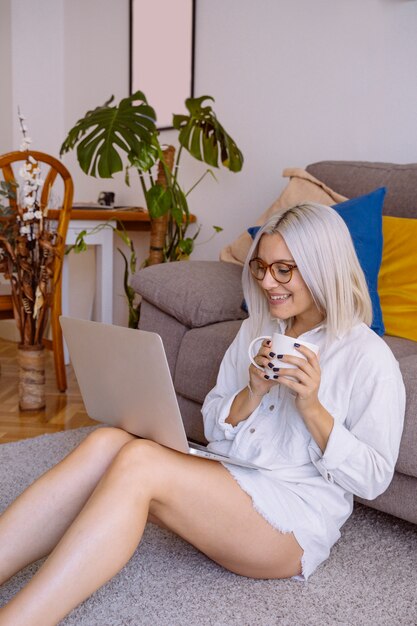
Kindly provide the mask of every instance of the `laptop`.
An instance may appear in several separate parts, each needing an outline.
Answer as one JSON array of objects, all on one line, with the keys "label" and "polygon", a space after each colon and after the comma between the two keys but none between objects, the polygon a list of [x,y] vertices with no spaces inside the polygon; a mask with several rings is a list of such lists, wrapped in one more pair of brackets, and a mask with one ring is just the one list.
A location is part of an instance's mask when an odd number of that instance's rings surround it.
[{"label": "laptop", "polygon": [[94,420],[123,429],[137,436],[151,440],[180,452],[254,469],[268,469],[244,460],[209,451],[206,447],[187,440],[186,434],[161,337],[156,333],[97,322],[61,316],[60,323],[87,413]]}]

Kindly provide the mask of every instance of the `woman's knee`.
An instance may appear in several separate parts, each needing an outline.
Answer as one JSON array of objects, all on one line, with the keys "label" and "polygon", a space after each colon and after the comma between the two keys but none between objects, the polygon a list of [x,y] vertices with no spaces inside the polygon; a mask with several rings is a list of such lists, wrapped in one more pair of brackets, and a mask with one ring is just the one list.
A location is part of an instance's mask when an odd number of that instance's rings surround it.
[{"label": "woman's knee", "polygon": [[118,461],[134,466],[139,465],[143,466],[153,462],[156,458],[160,456],[162,451],[160,445],[152,441],[145,439],[139,439],[135,438],[122,447],[118,455]]},{"label": "woman's knee", "polygon": [[102,456],[109,456],[114,457],[120,450],[124,446],[134,439],[134,437],[125,431],[117,428],[107,427],[101,427],[93,431],[85,438],[80,447],[93,456],[97,455]]},{"label": "woman's knee", "polygon": [[147,482],[156,477],[161,466],[165,449],[157,443],[144,439],[134,439],[121,448],[116,457],[112,468],[126,476],[131,476],[136,473],[140,476],[141,480],[146,477]]}]

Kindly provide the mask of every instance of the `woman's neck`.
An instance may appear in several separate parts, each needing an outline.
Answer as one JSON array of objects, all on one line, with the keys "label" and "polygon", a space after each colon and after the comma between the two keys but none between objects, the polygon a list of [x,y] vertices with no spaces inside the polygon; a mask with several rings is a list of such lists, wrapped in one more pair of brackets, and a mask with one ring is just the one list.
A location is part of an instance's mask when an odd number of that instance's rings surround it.
[{"label": "woman's neck", "polygon": [[297,318],[294,318],[292,325],[286,329],[285,334],[291,337],[296,338],[305,333],[311,330],[317,326],[325,319],[321,316],[316,318],[318,319],[306,321],[307,320],[301,320]]}]

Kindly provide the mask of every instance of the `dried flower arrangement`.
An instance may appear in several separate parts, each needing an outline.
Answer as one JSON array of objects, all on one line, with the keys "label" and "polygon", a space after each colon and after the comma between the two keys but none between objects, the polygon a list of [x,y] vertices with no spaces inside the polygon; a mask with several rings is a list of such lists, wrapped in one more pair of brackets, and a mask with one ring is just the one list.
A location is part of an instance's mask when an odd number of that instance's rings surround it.
[{"label": "dried flower arrangement", "polygon": [[41,176],[41,170],[37,161],[29,152],[31,142],[24,116],[19,113],[19,121],[23,139],[20,150],[27,153],[26,160],[18,172],[22,182],[19,200],[12,183],[2,182],[3,197],[8,196],[9,206],[3,206],[0,202],[0,272],[10,281],[14,313],[21,339],[21,346],[41,346],[47,320],[47,314],[51,299],[50,295],[53,289],[54,265],[58,253],[57,247],[62,240],[54,228],[55,223],[47,217],[47,203],[40,201],[40,191],[44,182]]}]

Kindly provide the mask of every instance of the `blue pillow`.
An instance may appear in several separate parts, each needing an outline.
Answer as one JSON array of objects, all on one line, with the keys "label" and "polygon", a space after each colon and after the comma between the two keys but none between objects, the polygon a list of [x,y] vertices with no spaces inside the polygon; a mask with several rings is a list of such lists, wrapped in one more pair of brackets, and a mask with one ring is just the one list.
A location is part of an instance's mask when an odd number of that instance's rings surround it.
[{"label": "blue pillow", "polygon": [[[385,331],[379,297],[377,290],[378,276],[382,258],[383,239],[382,234],[382,208],[387,188],[381,187],[370,193],[332,206],[344,220],[350,232],[358,258],[366,279],[372,303],[373,317],[371,328],[379,335],[383,335]],[[256,226],[248,228],[249,235],[254,239],[260,227]]]},{"label": "blue pillow", "polygon": [[260,226],[254,226],[248,228],[247,231],[250,235],[253,240],[255,239],[256,235],[260,229],[262,227]]},{"label": "blue pillow", "polygon": [[359,197],[351,199],[333,206],[348,226],[360,264],[365,275],[372,303],[373,317],[371,327],[379,336],[383,335],[385,331],[379,297],[377,289],[378,283],[378,275],[382,259],[383,238],[382,231],[382,209],[386,191],[386,187],[381,187],[370,193]]}]

